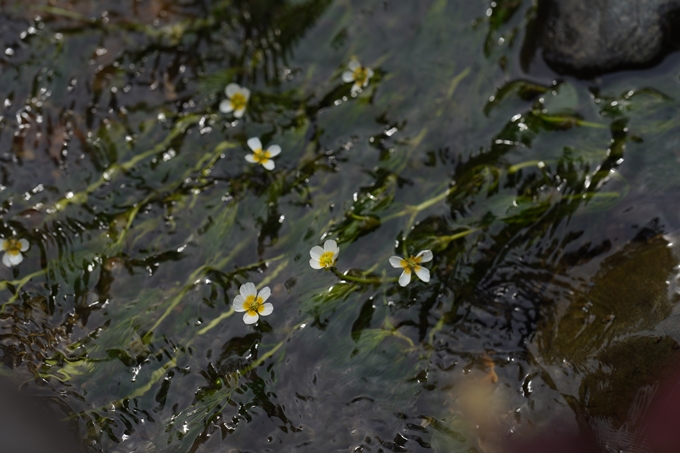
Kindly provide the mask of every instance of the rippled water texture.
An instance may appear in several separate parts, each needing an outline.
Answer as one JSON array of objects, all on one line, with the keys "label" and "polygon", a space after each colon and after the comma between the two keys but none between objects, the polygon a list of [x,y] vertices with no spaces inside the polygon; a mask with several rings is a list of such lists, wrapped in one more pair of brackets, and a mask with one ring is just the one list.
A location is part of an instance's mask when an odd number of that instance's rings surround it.
[{"label": "rippled water texture", "polygon": [[[0,214],[0,237],[30,242],[20,264],[0,267],[0,370],[26,394],[57,402],[62,416],[92,452],[504,452],[507,437],[540,435],[552,426],[594,432],[601,448],[645,448],[641,419],[669,365],[678,360],[678,297],[680,162],[680,57],[672,55],[657,68],[583,80],[523,72],[519,54],[534,12],[531,0],[464,1],[460,0],[78,0],[70,1],[0,1]],[[248,326],[230,307],[245,282],[272,289],[273,313]],[[430,281],[400,286],[389,257],[415,254],[431,249]],[[337,273],[310,268],[310,249],[330,239],[338,241]],[[252,137],[282,147],[272,171],[245,160]],[[251,90],[243,117],[220,111],[229,82]],[[353,58],[362,64],[364,87],[342,80]]]}]

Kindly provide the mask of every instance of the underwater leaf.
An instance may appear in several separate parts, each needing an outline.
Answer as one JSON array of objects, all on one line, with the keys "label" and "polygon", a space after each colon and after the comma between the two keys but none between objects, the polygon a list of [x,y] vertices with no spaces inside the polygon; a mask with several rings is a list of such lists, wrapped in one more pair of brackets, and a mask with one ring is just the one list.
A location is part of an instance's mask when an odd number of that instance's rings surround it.
[{"label": "underwater leaf", "polygon": [[210,424],[218,418],[237,386],[238,379],[234,377],[221,380],[220,389],[208,394],[204,394],[202,398],[172,417],[166,426],[165,434],[162,444],[167,445],[170,451],[174,453],[182,453],[193,451],[201,442],[200,436],[209,429]]},{"label": "underwater leaf", "polygon": [[535,99],[536,97],[549,91],[552,88],[531,82],[522,80],[516,80],[514,81],[508,82],[496,91],[495,95],[491,97],[484,107],[484,113],[487,115],[496,107],[509,97],[515,95],[525,101],[529,101]]},{"label": "underwater leaf", "polygon": [[579,99],[577,90],[573,85],[566,82],[563,82],[552,88],[552,95],[545,95],[544,98],[543,107],[547,112],[550,115],[565,113],[571,113],[576,112],[579,106]]}]

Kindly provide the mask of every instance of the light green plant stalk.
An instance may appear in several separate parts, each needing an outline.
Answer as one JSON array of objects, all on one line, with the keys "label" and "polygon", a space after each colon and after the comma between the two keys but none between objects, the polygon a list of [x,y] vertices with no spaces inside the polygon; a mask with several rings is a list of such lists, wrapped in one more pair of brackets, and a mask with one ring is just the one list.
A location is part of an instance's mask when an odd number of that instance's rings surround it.
[{"label": "light green plant stalk", "polygon": [[143,160],[149,157],[156,155],[166,149],[173,140],[180,135],[185,133],[189,127],[199,122],[202,116],[198,114],[191,114],[184,117],[179,120],[165,139],[160,143],[148,151],[139,154],[125,162],[112,164],[103,172],[99,179],[80,192],[70,193],[56,202],[53,207],[47,210],[48,213],[54,213],[62,211],[71,204],[81,204],[86,202],[89,195],[96,191],[101,186],[113,180],[118,174],[126,172]]},{"label": "light green plant stalk", "polygon": [[14,289],[14,293],[7,301],[3,303],[0,309],[0,313],[4,312],[6,306],[12,303],[18,299],[20,292],[24,285],[34,278],[43,275],[47,272],[47,269],[42,269],[27,275],[19,280],[11,281],[0,281],[0,292],[8,288],[8,286],[12,286]]},{"label": "light green plant stalk", "polygon": [[[231,260],[231,256],[235,255],[239,250],[234,249],[232,254],[221,261],[214,267],[207,265],[202,266],[195,270],[187,279],[185,284],[177,295],[171,299],[164,312],[149,329],[145,334],[143,339],[146,344],[151,343],[153,333],[158,327],[182,301],[187,292],[193,288],[197,281],[204,277],[210,270],[222,268]],[[259,267],[266,263],[273,262],[283,259],[284,255],[279,256],[265,260],[260,261],[240,268],[232,272],[232,274],[239,272],[251,270]],[[206,332],[215,326],[201,330]],[[225,318],[229,316],[223,315]]]},{"label": "light green plant stalk", "polygon": [[383,283],[394,282],[398,281],[398,278],[365,277],[361,277],[355,276],[340,272],[336,267],[331,267],[329,270],[335,275],[341,279],[347,281],[360,284],[364,284],[375,285]]},{"label": "light green plant stalk", "polygon": [[410,205],[395,213],[389,215],[382,219],[383,222],[396,218],[411,215],[407,224],[407,230],[415,221],[417,214],[443,200],[452,193],[454,187],[450,187],[443,192],[436,196],[424,201],[417,205]]}]

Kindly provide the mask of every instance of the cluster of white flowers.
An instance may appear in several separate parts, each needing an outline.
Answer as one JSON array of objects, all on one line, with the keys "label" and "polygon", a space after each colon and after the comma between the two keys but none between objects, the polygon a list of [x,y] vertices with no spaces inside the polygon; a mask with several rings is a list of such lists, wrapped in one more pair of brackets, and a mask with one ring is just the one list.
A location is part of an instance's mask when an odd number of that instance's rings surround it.
[{"label": "cluster of white flowers", "polygon": [[[416,255],[405,258],[397,256],[393,256],[389,258],[389,262],[393,267],[402,269],[402,273],[398,281],[403,288],[410,283],[412,274],[415,273],[421,281],[428,283],[430,279],[430,271],[421,265],[434,259],[431,250],[423,250]],[[330,269],[335,266],[339,252],[339,248],[335,240],[326,240],[323,247],[315,246],[310,250],[310,259],[309,264],[314,269]]]},{"label": "cluster of white flowers", "polygon": [[[234,298],[232,306],[235,312],[244,312],[243,320],[247,324],[252,324],[258,321],[260,316],[266,316],[272,313],[274,306],[270,303],[265,303],[272,293],[268,286],[258,292],[254,283],[248,282],[240,286],[240,293]],[[402,286],[406,286],[410,281],[412,272],[425,282],[429,281],[429,271],[420,264],[432,260],[432,253],[428,250],[407,258],[391,257],[389,261],[395,267],[404,269],[398,283]],[[224,113],[233,113],[235,118],[241,118],[245,113],[250,96],[250,90],[235,83],[230,83],[225,90],[227,98],[220,103],[219,110]],[[247,144],[252,152],[244,157],[249,163],[260,164],[267,170],[272,170],[276,167],[273,158],[282,152],[280,145],[272,144],[264,151],[261,140],[257,137],[248,138]],[[315,246],[310,251],[310,266],[315,269],[330,269],[335,267],[340,249],[335,240],[326,240],[323,247]],[[352,83],[351,92],[354,96],[368,85],[370,79],[374,74],[372,69],[362,65],[354,57],[348,64],[349,71],[345,71],[342,75],[342,80],[346,83]]]},{"label": "cluster of white flowers", "polygon": [[[264,287],[258,292],[254,282],[247,282],[240,287],[239,294],[234,298],[232,306],[235,312],[244,312],[243,320],[247,324],[255,324],[261,316],[266,316],[272,313],[274,305],[266,302],[272,293],[269,287]],[[404,259],[395,256],[390,259],[390,263],[395,267],[404,269],[399,281],[401,286],[406,286],[410,281],[412,271],[424,282],[429,281],[429,271],[420,265],[421,263],[431,261],[432,255],[431,251],[422,251],[417,256]],[[226,99],[220,102],[219,109],[222,113],[232,113],[236,119],[244,116],[250,97],[250,90],[235,83],[229,83],[225,89]],[[276,167],[272,158],[281,153],[281,147],[273,143],[265,151],[259,138],[253,137],[246,142],[252,152],[244,157],[248,162],[262,165],[267,170],[272,170]],[[336,265],[339,249],[335,240],[326,240],[323,248],[315,245],[310,252],[310,266],[315,269],[331,269]],[[349,71],[342,73],[342,80],[347,83],[352,83],[351,92],[354,96],[368,85],[369,80],[374,74],[373,70],[360,64],[354,57],[348,64]],[[8,267],[20,264],[23,260],[22,252],[29,250],[29,243],[26,239],[0,238],[0,246],[5,252],[2,259],[3,264]]]},{"label": "cluster of white flowers", "polygon": [[[254,283],[248,282],[240,287],[240,294],[235,297],[232,306],[235,312],[245,312],[243,319],[246,324],[252,324],[258,321],[259,317],[271,314],[274,306],[270,303],[265,303],[271,294],[269,287],[265,287],[258,293]],[[427,283],[430,279],[430,271],[421,264],[432,261],[433,255],[430,250],[423,250],[416,255],[404,258],[396,256],[389,257],[389,263],[395,268],[403,269],[398,281],[403,288],[410,283],[412,274],[416,275],[421,280]],[[323,247],[315,246],[310,250],[310,257],[309,264],[314,269],[334,269],[340,251],[336,241],[332,240],[325,240]]]},{"label": "cluster of white flowers", "polygon": [[26,239],[0,238],[0,247],[5,252],[2,259],[3,264],[8,267],[20,264],[23,260],[23,256],[21,252],[26,252],[29,248],[29,243]]},{"label": "cluster of white flowers", "polygon": [[[233,113],[235,118],[241,118],[245,113],[250,97],[250,90],[235,83],[229,83],[225,89],[226,99],[222,100],[219,106],[219,110],[223,113]],[[281,146],[273,144],[263,151],[262,143],[258,137],[252,137],[247,142],[248,147],[253,151],[245,156],[246,160],[251,163],[260,164],[267,170],[272,170],[276,167],[272,158],[281,153]],[[352,83],[351,93],[355,95],[368,86],[369,80],[374,74],[373,70],[360,64],[354,57],[348,64],[349,71],[345,71],[342,75],[342,80],[346,83]]]}]

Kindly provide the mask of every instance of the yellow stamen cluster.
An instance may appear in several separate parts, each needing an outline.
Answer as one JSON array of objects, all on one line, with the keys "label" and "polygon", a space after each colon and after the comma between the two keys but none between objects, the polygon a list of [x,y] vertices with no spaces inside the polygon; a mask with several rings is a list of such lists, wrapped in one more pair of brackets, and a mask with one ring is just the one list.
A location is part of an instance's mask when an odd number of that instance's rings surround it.
[{"label": "yellow stamen cluster", "polygon": [[19,240],[17,239],[7,239],[4,244],[4,248],[3,246],[5,252],[11,255],[16,255],[20,253],[21,251],[22,246]]},{"label": "yellow stamen cluster", "polygon": [[357,84],[361,86],[363,86],[366,81],[367,81],[368,77],[368,71],[365,67],[361,66],[360,66],[353,71],[354,79]]},{"label": "yellow stamen cluster", "polygon": [[255,149],[257,150],[253,150],[253,158],[255,162],[261,164],[265,164],[269,161],[271,157],[271,153],[262,149]]},{"label": "yellow stamen cluster", "polygon": [[239,92],[237,93],[236,93],[229,99],[234,110],[239,110],[246,107],[247,101],[247,100],[244,94],[243,94]]},{"label": "yellow stamen cluster", "polygon": [[328,251],[323,253],[319,259],[319,263],[322,267],[327,268],[334,266],[335,262],[335,255],[332,251]]},{"label": "yellow stamen cluster", "polygon": [[417,271],[421,267],[420,264],[422,261],[422,257],[416,256],[411,256],[408,258],[402,259],[400,264],[403,269],[406,273],[410,273],[413,271]]},{"label": "yellow stamen cluster", "polygon": [[244,304],[243,302],[243,307],[247,313],[247,314],[251,316],[258,315],[264,310],[264,302],[262,297],[257,297],[254,295],[250,295],[246,297]]}]

